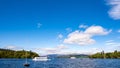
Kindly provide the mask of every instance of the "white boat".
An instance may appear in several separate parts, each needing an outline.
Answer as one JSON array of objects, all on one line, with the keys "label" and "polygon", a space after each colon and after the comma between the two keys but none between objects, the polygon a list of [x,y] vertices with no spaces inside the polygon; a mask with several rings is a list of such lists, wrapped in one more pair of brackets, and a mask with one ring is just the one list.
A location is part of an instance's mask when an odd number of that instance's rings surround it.
[{"label": "white boat", "polygon": [[51,60],[47,58],[49,57],[45,56],[39,56],[41,57],[36,57],[32,60],[35,61],[46,61]]},{"label": "white boat", "polygon": [[76,59],[76,57],[70,57],[70,59]]}]

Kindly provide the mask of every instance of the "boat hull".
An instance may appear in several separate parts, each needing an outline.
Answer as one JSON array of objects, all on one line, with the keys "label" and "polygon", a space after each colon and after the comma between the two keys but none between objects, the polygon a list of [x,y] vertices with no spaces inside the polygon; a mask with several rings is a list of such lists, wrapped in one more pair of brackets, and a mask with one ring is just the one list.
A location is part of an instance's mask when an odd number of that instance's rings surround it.
[{"label": "boat hull", "polygon": [[35,61],[46,61],[51,60],[46,57],[36,57],[32,60]]}]

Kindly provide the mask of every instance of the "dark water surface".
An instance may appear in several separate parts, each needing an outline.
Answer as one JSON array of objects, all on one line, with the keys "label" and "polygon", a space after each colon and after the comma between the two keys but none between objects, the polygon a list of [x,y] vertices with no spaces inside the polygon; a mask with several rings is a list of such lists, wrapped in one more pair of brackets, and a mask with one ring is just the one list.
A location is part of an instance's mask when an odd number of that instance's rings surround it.
[{"label": "dark water surface", "polygon": [[30,59],[27,61],[31,64],[30,65],[29,67],[24,67],[23,64],[25,63],[25,59],[0,59],[0,68],[120,68],[120,59],[91,59],[86,58],[82,59],[55,59],[47,61],[33,61]]}]

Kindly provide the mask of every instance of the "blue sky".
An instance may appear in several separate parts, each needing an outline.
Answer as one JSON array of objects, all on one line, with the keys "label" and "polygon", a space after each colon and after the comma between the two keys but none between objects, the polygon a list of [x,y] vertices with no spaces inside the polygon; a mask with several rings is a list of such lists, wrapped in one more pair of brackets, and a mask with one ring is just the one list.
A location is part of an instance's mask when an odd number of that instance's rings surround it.
[{"label": "blue sky", "polygon": [[90,54],[94,52],[98,52],[102,50],[106,51],[107,52],[115,50],[119,50],[120,46],[120,1],[118,0],[67,0],[0,0],[0,47],[3,48],[16,49],[14,50],[22,49],[31,50],[39,53],[46,54],[59,54],[80,53],[85,53]]}]

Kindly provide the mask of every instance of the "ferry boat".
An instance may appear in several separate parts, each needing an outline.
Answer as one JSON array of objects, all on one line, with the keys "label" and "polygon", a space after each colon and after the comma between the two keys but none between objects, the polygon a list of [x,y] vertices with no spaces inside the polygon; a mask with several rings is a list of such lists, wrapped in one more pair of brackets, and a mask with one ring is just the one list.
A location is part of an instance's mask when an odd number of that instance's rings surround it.
[{"label": "ferry boat", "polygon": [[39,56],[41,57],[37,57],[33,58],[33,61],[46,61],[51,60],[47,58],[49,57],[45,56]]}]

